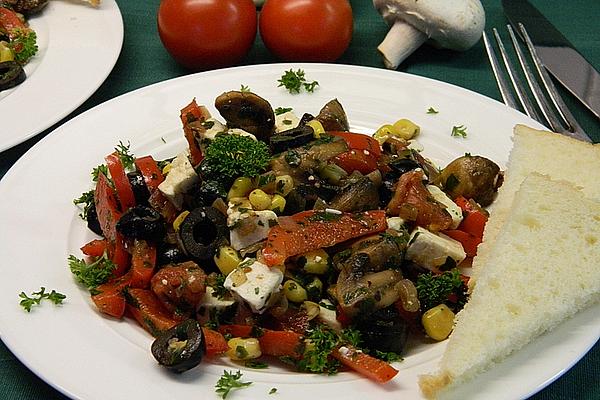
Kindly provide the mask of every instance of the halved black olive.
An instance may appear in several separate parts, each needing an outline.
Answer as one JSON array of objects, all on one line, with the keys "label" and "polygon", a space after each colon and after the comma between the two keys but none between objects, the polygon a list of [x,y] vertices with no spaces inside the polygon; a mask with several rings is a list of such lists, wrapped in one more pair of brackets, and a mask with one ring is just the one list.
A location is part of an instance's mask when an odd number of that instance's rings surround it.
[{"label": "halved black olive", "polygon": [[88,229],[97,234],[103,236],[103,234],[98,217],[95,205],[96,204],[92,203],[89,208],[86,215]]},{"label": "halved black olive", "polygon": [[20,84],[26,79],[26,75],[24,70],[20,64],[14,61],[7,61],[3,62],[0,62],[0,91],[12,88]]},{"label": "halved black olive", "polygon": [[313,128],[307,125],[303,125],[279,133],[274,135],[269,138],[269,142],[270,148],[273,154],[281,153],[286,150],[304,145],[308,143],[314,139],[314,132]]},{"label": "halved black olive", "polygon": [[142,205],[136,205],[125,212],[116,224],[116,230],[128,238],[139,239],[154,241],[160,241],[166,233],[166,225],[164,220],[161,215],[157,211],[150,207]]},{"label": "halved black olive", "polygon": [[193,207],[211,206],[218,198],[226,199],[227,192],[222,182],[214,180],[204,180],[194,191],[190,202]]},{"label": "halved black olive", "polygon": [[206,345],[203,331],[197,320],[189,319],[182,322],[170,329],[160,334],[151,345],[151,352],[157,361],[168,369],[177,373],[182,373],[198,365],[206,352]]},{"label": "halved black olive", "polygon": [[133,191],[136,203],[137,204],[148,205],[148,200],[150,196],[150,193],[143,177],[141,173],[137,171],[133,171],[126,174],[129,181]]},{"label": "halved black olive", "polygon": [[377,311],[370,316],[360,322],[360,323],[354,327],[360,331],[363,346],[371,350],[378,350],[384,352],[393,352],[398,354],[402,354],[408,338],[409,332],[408,326],[404,319],[403,320],[394,306],[391,306]]},{"label": "halved black olive", "polygon": [[187,260],[185,253],[178,247],[175,245],[163,244],[158,246],[157,251],[157,266],[160,267],[164,265],[180,263]]},{"label": "halved black olive", "polygon": [[226,224],[226,217],[219,211],[212,207],[200,207],[191,211],[183,221],[180,226],[179,233],[182,244],[187,253],[198,260],[207,260],[212,259],[217,249],[227,241],[226,236],[228,230]]}]

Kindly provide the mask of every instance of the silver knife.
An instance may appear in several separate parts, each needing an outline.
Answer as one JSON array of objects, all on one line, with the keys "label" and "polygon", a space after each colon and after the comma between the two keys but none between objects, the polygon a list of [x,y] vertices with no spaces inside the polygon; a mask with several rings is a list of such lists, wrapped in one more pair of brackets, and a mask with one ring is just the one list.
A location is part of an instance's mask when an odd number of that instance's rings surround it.
[{"label": "silver knife", "polygon": [[532,5],[526,0],[502,0],[504,11],[510,23],[515,27],[519,23],[523,23],[526,28],[539,56],[547,70],[566,88],[600,119],[600,74],[546,18]]}]

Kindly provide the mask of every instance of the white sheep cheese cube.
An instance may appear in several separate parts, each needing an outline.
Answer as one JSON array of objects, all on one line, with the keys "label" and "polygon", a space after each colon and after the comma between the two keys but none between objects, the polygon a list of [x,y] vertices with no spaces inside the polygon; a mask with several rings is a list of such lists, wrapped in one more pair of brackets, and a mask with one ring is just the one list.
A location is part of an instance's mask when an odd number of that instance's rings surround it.
[{"label": "white sheep cheese cube", "polygon": [[275,130],[277,133],[280,132],[297,127],[299,123],[299,118],[295,115],[293,111],[288,111],[275,116]]},{"label": "white sheep cheese cube", "polygon": [[427,185],[426,187],[429,192],[436,201],[442,204],[446,207],[446,211],[451,215],[453,223],[451,224],[452,229],[456,229],[460,224],[463,218],[462,209],[452,200],[438,187],[434,185]]},{"label": "white sheep cheese cube", "polygon": [[319,305],[320,310],[318,317],[319,321],[325,324],[336,331],[341,331],[343,328],[341,324],[337,319],[337,314],[335,308],[332,303],[327,300],[323,300]]},{"label": "white sheep cheese cube", "polygon": [[467,256],[460,242],[440,233],[436,234],[418,226],[411,234],[408,247],[406,251],[406,258],[421,266],[434,271],[438,271],[440,267],[445,265],[450,257],[458,266]]},{"label": "white sheep cheese cube", "polygon": [[199,181],[199,177],[195,171],[188,158],[188,152],[181,152],[171,163],[171,168],[166,176],[164,181],[158,186],[159,190],[179,209],[181,209],[183,202],[183,196],[193,185]]},{"label": "white sheep cheese cube", "polygon": [[268,233],[271,227],[278,224],[278,216],[271,210],[256,211],[249,209],[239,210],[239,208],[232,209],[230,204],[230,209],[228,209],[228,225],[230,229],[230,243],[233,248],[237,250],[241,250],[267,238]]},{"label": "white sheep cheese cube", "polygon": [[220,298],[216,295],[215,290],[211,287],[207,285],[206,291],[201,301],[198,306],[198,316],[200,316],[207,320],[210,320],[212,316],[221,312],[232,306],[235,302],[231,297],[227,298]]},{"label": "white sheep cheese cube", "polygon": [[391,217],[387,218],[387,224],[388,228],[398,231],[401,231],[405,230],[404,223],[405,225],[405,221],[403,218],[399,217]]},{"label": "white sheep cheese cube", "polygon": [[209,143],[215,138],[217,134],[223,133],[227,131],[227,127],[223,123],[218,120],[214,118],[208,118],[203,122],[203,126],[205,126],[206,130],[200,134],[200,138],[199,143],[202,150],[204,152]]},{"label": "white sheep cheese cube", "polygon": [[277,268],[271,268],[253,259],[245,259],[238,268],[234,269],[227,277],[224,283],[224,287],[232,292],[234,296],[246,302],[255,313],[263,313],[268,307],[272,296],[280,291],[283,278],[283,274],[281,270]]}]

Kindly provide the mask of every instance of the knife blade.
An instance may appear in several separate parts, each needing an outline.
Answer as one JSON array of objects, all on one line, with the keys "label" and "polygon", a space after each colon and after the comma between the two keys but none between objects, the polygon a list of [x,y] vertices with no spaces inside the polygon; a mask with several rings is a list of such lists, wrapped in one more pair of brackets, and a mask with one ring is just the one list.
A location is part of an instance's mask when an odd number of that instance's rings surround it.
[{"label": "knife blade", "polygon": [[[526,28],[539,56],[547,70],[568,90],[577,98],[594,114],[600,119],[600,74],[548,20],[532,5],[526,0],[502,0],[503,9],[511,25],[516,28],[518,23],[522,23]],[[515,29],[518,33],[520,29]]]}]

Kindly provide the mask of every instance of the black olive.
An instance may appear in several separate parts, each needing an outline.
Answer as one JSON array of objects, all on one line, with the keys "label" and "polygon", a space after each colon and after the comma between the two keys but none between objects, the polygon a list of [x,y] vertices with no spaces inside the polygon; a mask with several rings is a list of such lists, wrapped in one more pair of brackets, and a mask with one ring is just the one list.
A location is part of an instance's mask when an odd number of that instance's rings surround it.
[{"label": "black olive", "polygon": [[180,248],[175,245],[166,244],[158,245],[157,254],[157,263],[158,267],[169,264],[174,264],[183,262],[187,260],[187,258],[185,254]]},{"label": "black olive", "polygon": [[192,197],[191,202],[192,207],[197,208],[195,207],[209,206],[213,204],[216,199],[220,198],[225,199],[227,195],[227,192],[224,186],[221,182],[214,180],[205,180],[199,185],[193,193]]},{"label": "black olive", "polygon": [[6,61],[4,62],[0,62],[0,91],[12,88],[18,85],[23,82],[26,78],[26,74],[24,70],[20,64],[14,61]]},{"label": "black olive", "polygon": [[89,208],[86,215],[88,229],[97,234],[103,236],[103,234],[97,214],[96,208],[94,203],[92,203]]},{"label": "black olive", "polygon": [[303,125],[279,133],[271,136],[269,139],[269,143],[271,151],[274,154],[280,153],[291,148],[295,148],[306,144],[310,142],[314,139],[314,132],[313,128],[307,125]]},{"label": "black olive", "polygon": [[183,221],[180,226],[179,232],[180,238],[184,248],[189,255],[199,260],[207,260],[212,259],[217,249],[227,241],[226,236],[228,232],[226,224],[226,217],[219,211],[212,207],[200,207],[191,211]]},{"label": "black olive", "polygon": [[404,173],[411,171],[417,168],[421,168],[421,165],[415,161],[409,158],[402,158],[400,159],[396,159],[390,162],[388,165],[392,170],[394,172],[396,177],[400,177]]},{"label": "black olive", "polygon": [[152,344],[151,351],[157,361],[168,369],[177,373],[182,373],[198,365],[206,352],[206,345],[203,331],[197,320],[189,319],[182,322],[170,329],[160,334]]},{"label": "black olive", "polygon": [[164,220],[161,215],[157,211],[150,207],[142,205],[136,205],[125,212],[116,224],[116,229],[127,238],[140,239],[152,241],[159,241],[166,235],[166,225]]},{"label": "black olive", "polygon": [[377,311],[362,321],[354,327],[361,332],[362,345],[371,350],[378,350],[384,352],[393,352],[399,354],[403,353],[409,334],[408,326],[404,319],[398,313],[394,306],[391,306]]},{"label": "black olive", "polygon": [[137,171],[127,173],[127,176],[133,191],[136,203],[137,204],[148,205],[148,200],[150,196],[150,193],[143,177],[141,173]]}]

